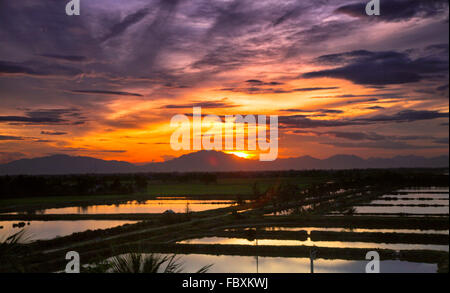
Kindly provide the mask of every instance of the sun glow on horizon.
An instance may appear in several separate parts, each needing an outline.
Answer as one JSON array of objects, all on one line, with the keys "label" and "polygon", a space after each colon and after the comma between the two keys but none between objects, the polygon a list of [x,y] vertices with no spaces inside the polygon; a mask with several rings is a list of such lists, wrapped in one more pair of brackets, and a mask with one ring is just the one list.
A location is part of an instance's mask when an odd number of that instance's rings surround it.
[{"label": "sun glow on horizon", "polygon": [[242,151],[229,151],[231,152],[226,152],[227,154],[231,154],[236,156],[240,158],[249,159],[253,157],[255,155]]}]

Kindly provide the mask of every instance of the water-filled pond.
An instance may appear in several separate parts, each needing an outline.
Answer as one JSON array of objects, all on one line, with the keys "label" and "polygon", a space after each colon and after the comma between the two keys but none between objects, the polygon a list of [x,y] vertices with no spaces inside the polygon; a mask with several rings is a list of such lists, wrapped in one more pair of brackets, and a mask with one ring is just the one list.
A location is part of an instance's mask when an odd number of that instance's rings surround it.
[{"label": "water-filled pond", "polygon": [[[338,228],[316,227],[290,227],[274,226],[269,227],[258,227],[257,230],[270,231],[307,231],[307,233],[311,233],[311,231],[318,231],[341,232],[361,232],[384,233],[400,233],[423,234],[438,234],[449,235],[449,230],[431,230],[409,229],[385,229],[351,228]],[[241,230],[243,229],[230,228],[225,231],[232,231]],[[250,228],[246,228],[245,230],[251,229]],[[252,229],[256,228],[251,228]]]},{"label": "water-filled pond", "polygon": [[[372,201],[368,204],[381,205],[391,205],[389,206],[374,206],[366,205],[354,206],[356,214],[383,214],[387,215],[392,214],[412,214],[410,215],[419,214],[424,215],[449,214],[449,209],[448,188],[444,189],[427,188],[425,189],[407,189],[399,190],[399,194],[389,194],[381,196],[380,198]],[[392,199],[395,198],[398,200],[385,200],[388,199]],[[429,206],[431,205],[440,205],[438,206]]]},{"label": "water-filled pond", "polygon": [[[310,260],[307,258],[283,257],[272,257],[240,256],[218,255],[191,254],[187,255],[178,255],[183,263],[183,272],[194,272],[204,266],[212,264],[212,266],[207,273],[310,273]],[[327,260],[318,258],[314,262],[314,273],[364,273],[367,262],[366,260],[357,261],[343,260],[339,259]],[[437,264],[405,262],[407,261],[380,261],[380,273],[437,273]]]},{"label": "water-filled pond", "polygon": [[229,201],[219,200],[149,200],[145,201],[130,201],[123,203],[107,205],[107,204],[84,206],[80,206],[57,208],[53,208],[28,212],[26,213],[45,214],[126,214],[149,213],[163,213],[166,211],[171,210],[176,213],[184,213],[188,210],[191,212],[197,212],[228,207],[234,204],[234,201],[228,200]]},{"label": "water-filled pond", "polygon": [[[138,223],[135,221],[111,220],[81,220],[77,221],[32,221],[28,222],[14,221],[0,221],[0,227],[4,227],[0,231],[0,240],[10,236],[13,234],[25,229],[25,240],[28,242],[39,240],[46,240],[69,235],[74,233],[81,232],[88,230],[107,229],[127,224],[131,224]],[[20,223],[23,223],[18,227],[16,226]]]},{"label": "water-filled pond", "polygon": [[431,200],[401,200],[403,199],[397,200],[388,200],[378,199],[380,200],[375,200],[370,203],[371,204],[395,205],[444,205],[448,206],[449,205],[449,201],[448,199],[444,200],[435,199]]},{"label": "water-filled pond", "polygon": [[305,241],[297,240],[284,240],[266,239],[250,240],[243,238],[210,237],[205,237],[203,238],[199,238],[180,241],[177,243],[184,244],[211,244],[234,245],[258,245],[281,246],[308,246],[327,247],[350,248],[366,248],[381,249],[404,250],[430,250],[449,251],[449,245],[400,244],[370,243],[372,242],[356,242],[334,241],[313,241],[309,239]]},{"label": "water-filled pond", "polygon": [[439,187],[435,187],[433,188],[408,188],[397,190],[397,192],[404,193],[445,193],[449,194],[449,188]]},{"label": "water-filled pond", "polygon": [[408,206],[355,206],[356,212],[358,214],[374,213],[387,214],[396,214],[400,213],[411,214],[431,214],[429,215],[438,214],[449,214],[449,206],[435,207]]},{"label": "water-filled pond", "polygon": [[401,199],[405,198],[414,199],[428,199],[430,200],[449,199],[449,194],[447,193],[406,193],[402,194],[390,194],[384,195],[379,199],[388,198],[396,198]]}]

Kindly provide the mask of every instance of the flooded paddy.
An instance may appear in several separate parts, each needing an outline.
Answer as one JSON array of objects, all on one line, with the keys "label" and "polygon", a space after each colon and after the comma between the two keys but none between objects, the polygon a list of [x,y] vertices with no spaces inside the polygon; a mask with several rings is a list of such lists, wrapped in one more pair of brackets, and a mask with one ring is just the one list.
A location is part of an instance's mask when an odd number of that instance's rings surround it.
[{"label": "flooded paddy", "polygon": [[107,229],[120,226],[127,224],[134,224],[138,221],[102,220],[80,220],[78,221],[31,221],[27,222],[13,221],[0,221],[0,227],[4,227],[0,231],[0,239],[11,236],[13,234],[25,229],[25,238],[26,242],[30,242],[40,240],[47,240],[70,235],[74,233],[83,232],[88,230]]},{"label": "flooded paddy", "polygon": [[[79,206],[59,208],[52,208],[27,212],[26,213],[46,215],[47,214],[125,214],[154,213],[163,213],[170,210],[176,213],[197,212],[209,210],[229,207],[235,204],[234,201],[212,200],[179,200],[175,199],[165,200],[159,200],[135,201],[129,201],[124,203],[83,206]],[[15,213],[8,213],[11,214],[18,214],[17,212]]]},{"label": "flooded paddy", "polygon": [[422,193],[410,193],[406,194],[392,194],[384,195],[379,199],[386,199],[384,198],[401,200],[404,199],[410,199],[431,200],[448,200],[449,198],[449,194],[447,193],[438,194],[436,193],[428,193],[430,194]]},{"label": "flooded paddy", "polygon": [[[207,273],[310,273],[310,258],[284,257],[239,256],[221,255],[195,254],[179,254],[180,259],[183,264],[183,272],[193,272],[204,266],[212,265]],[[314,262],[314,273],[365,273],[365,268],[368,261],[359,261],[335,259],[330,260],[318,258]],[[393,260],[380,262],[380,273],[436,273],[438,268],[437,264],[421,263]],[[161,256],[171,256],[162,253]]]},{"label": "flooded paddy", "polygon": [[447,206],[449,205],[449,201],[448,199],[444,200],[439,199],[425,200],[417,200],[413,199],[407,200],[399,199],[401,200],[387,200],[381,199],[379,200],[375,200],[370,203],[370,204],[375,205],[440,205]]},{"label": "flooded paddy", "polygon": [[425,214],[429,215],[438,214],[449,214],[449,206],[435,207],[409,206],[354,206],[356,214],[397,214],[401,213],[408,214],[419,214],[423,215]]},{"label": "flooded paddy", "polygon": [[[188,273],[197,271],[199,268],[212,265],[206,273],[310,273],[310,259],[302,257],[277,257],[255,256],[225,255],[193,254],[178,254],[183,271]],[[365,273],[367,262],[363,260],[323,259],[319,258],[314,261],[314,273]],[[437,264],[412,262],[396,260],[382,260],[380,263],[380,273],[436,273],[438,268]],[[156,254],[157,256],[166,257],[170,257],[173,255],[167,254]],[[145,256],[149,254],[142,254]]]},{"label": "flooded paddy", "polygon": [[[313,231],[345,232],[368,233],[399,233],[422,234],[436,234],[449,235],[449,230],[431,230],[409,229],[373,229],[363,228],[365,229],[359,228],[338,228],[316,227],[286,227],[279,226],[275,227],[258,227],[257,230],[268,231],[286,231],[290,232],[301,231],[306,231],[309,235]],[[243,229],[225,229],[225,231],[238,231]],[[245,230],[255,229],[255,228],[246,228]]]},{"label": "flooded paddy", "polygon": [[309,239],[305,241],[297,240],[291,240],[259,239],[251,240],[243,238],[210,237],[205,237],[203,238],[199,238],[180,241],[176,243],[183,244],[210,244],[233,245],[257,245],[280,246],[310,246],[325,247],[348,248],[361,248],[380,249],[403,250],[426,250],[449,251],[449,246],[445,245],[399,244],[386,244],[382,243],[360,242],[327,241],[313,241]]},{"label": "flooded paddy", "polygon": [[[182,259],[186,262],[185,267],[187,271],[193,271],[198,268],[208,264],[214,264],[208,272],[215,273],[310,273],[310,260],[306,258],[272,257],[227,256],[221,255],[217,256],[196,254],[198,255],[182,255]],[[314,261],[314,271],[317,273],[364,273],[367,261],[331,260],[318,259]],[[437,264],[416,263],[401,261],[381,261],[379,270],[383,273],[401,272],[416,273],[435,273],[437,270]]]},{"label": "flooded paddy", "polygon": [[449,188],[433,187],[435,188],[426,187],[428,188],[408,188],[397,190],[397,192],[402,193],[447,193],[448,195],[449,191]]},{"label": "flooded paddy", "polygon": [[[429,216],[438,215],[449,215],[449,199],[448,188],[430,188],[416,189],[405,189],[399,190],[397,194],[386,194],[370,202],[353,206],[354,210],[353,213],[360,215],[368,214],[389,215],[396,214]],[[334,212],[331,214],[339,214]]]}]

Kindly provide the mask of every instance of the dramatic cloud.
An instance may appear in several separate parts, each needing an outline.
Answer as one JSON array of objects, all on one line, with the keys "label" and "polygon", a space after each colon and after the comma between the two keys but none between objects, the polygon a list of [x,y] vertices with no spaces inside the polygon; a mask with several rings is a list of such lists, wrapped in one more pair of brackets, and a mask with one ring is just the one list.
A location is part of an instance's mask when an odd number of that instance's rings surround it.
[{"label": "dramatic cloud", "polygon": [[115,24],[111,29],[109,33],[104,36],[101,40],[102,40],[102,42],[106,41],[111,38],[115,37],[125,32],[126,29],[134,24],[138,23],[140,21],[146,16],[149,14],[150,10],[149,8],[144,8],[140,10],[125,17],[124,20],[119,23]]},{"label": "dramatic cloud", "polygon": [[331,114],[341,114],[345,112],[341,110],[331,109],[323,109],[311,110],[293,109],[282,109],[281,111],[285,112],[289,112],[306,113],[312,113]]},{"label": "dramatic cloud", "polygon": [[74,76],[79,75],[83,73],[82,71],[76,68],[57,64],[50,64],[38,62],[16,63],[17,62],[0,61],[0,76],[13,75],[19,75],[42,76]]},{"label": "dramatic cloud", "polygon": [[[415,145],[439,145],[442,149],[411,149],[411,153],[430,156],[445,149],[448,127],[448,0],[396,0],[382,1],[382,15],[378,17],[363,16],[366,0],[304,0],[300,1],[208,0],[189,1],[173,0],[83,1],[81,17],[68,17],[64,12],[67,1],[45,0],[22,0],[18,1],[0,1],[0,124],[3,137],[0,144],[3,160],[65,151],[104,158],[144,162],[180,155],[169,148],[170,118],[174,112],[192,112],[192,107],[203,107],[213,113],[229,113],[280,115],[279,124],[284,137],[280,138],[280,156],[296,156],[300,153],[321,156],[348,151],[344,146],[320,145],[327,139],[339,142],[386,143],[395,141],[397,147],[385,148],[393,154],[404,153],[399,144],[414,141]],[[362,156],[389,155],[372,147],[357,154]],[[309,134],[293,133],[307,130]],[[322,132],[311,133],[320,128]]]},{"label": "dramatic cloud", "polygon": [[[448,8],[448,0],[391,0],[387,1],[381,1],[382,11],[381,15],[375,18],[376,20],[385,21],[403,21],[408,20],[414,17],[419,17],[424,18],[433,16],[444,13]],[[368,2],[364,2],[352,4],[339,7],[336,11],[342,13],[355,17],[367,19],[365,8]]]},{"label": "dramatic cloud", "polygon": [[68,133],[66,132],[50,131],[41,131],[41,134],[44,135],[49,135],[58,136],[65,135]]},{"label": "dramatic cloud", "polygon": [[435,140],[435,143],[447,145],[449,145],[449,137],[445,137],[447,138],[439,138]]},{"label": "dramatic cloud", "polygon": [[195,102],[186,104],[182,104],[176,105],[177,104],[166,105],[161,108],[168,109],[181,109],[197,107],[208,108],[226,108],[235,107],[239,106],[232,103],[230,103],[226,98],[219,101]]},{"label": "dramatic cloud", "polygon": [[53,123],[59,123],[66,122],[63,120],[58,118],[48,117],[34,117],[14,116],[0,116],[0,122],[19,122],[34,123],[38,124]]},{"label": "dramatic cloud", "polygon": [[411,122],[423,120],[428,120],[442,118],[449,118],[449,114],[447,111],[446,113],[435,111],[425,111],[405,110],[392,115],[379,115],[369,118],[365,118],[355,119],[355,121],[362,122],[368,122],[372,123],[375,122],[394,122],[398,123],[407,122]]},{"label": "dramatic cloud", "polygon": [[384,107],[380,106],[370,106],[372,107],[368,107],[365,109],[372,110],[381,110],[386,109]]},{"label": "dramatic cloud", "polygon": [[53,59],[65,61],[76,62],[80,62],[87,61],[88,59],[88,58],[84,56],[68,55],[49,54],[43,54],[39,56]]},{"label": "dramatic cloud", "polygon": [[339,87],[316,87],[314,88],[304,88],[294,89],[294,91],[303,92],[313,91],[328,90],[339,89]]},{"label": "dramatic cloud", "polygon": [[23,138],[21,137],[14,136],[4,135],[0,135],[0,141],[15,140],[23,140]]},{"label": "dramatic cloud", "polygon": [[72,90],[71,92],[75,93],[88,94],[108,95],[114,95],[127,96],[131,96],[142,97],[143,95],[135,93],[125,92],[121,91],[117,91],[99,90]]},{"label": "dramatic cloud", "polygon": [[441,118],[448,118],[450,114],[437,111],[425,111],[405,110],[392,115],[378,115],[366,118],[341,119],[335,120],[316,120],[308,118],[304,115],[282,116],[279,117],[280,124],[288,128],[306,128],[329,127],[351,126],[360,125],[368,125],[380,123],[402,123],[436,119]]},{"label": "dramatic cloud", "polygon": [[332,142],[326,142],[321,144],[331,145],[336,147],[347,148],[366,148],[383,149],[404,150],[427,149],[443,148],[442,146],[432,145],[414,145],[402,142],[388,141],[382,141],[378,142],[374,142],[356,143]]},{"label": "dramatic cloud", "polygon": [[274,86],[283,85],[283,83],[274,81],[270,82],[264,82],[260,80],[247,80],[246,82],[253,85],[262,86]]},{"label": "dramatic cloud", "polygon": [[442,140],[436,138],[432,136],[409,136],[389,135],[385,135],[379,134],[375,132],[352,132],[336,131],[322,132],[312,131],[296,130],[292,133],[299,134],[310,135],[323,136],[327,136],[349,140],[358,141],[365,141],[363,140],[372,141],[403,141],[426,140],[432,140],[436,142]]},{"label": "dramatic cloud", "polygon": [[353,51],[339,54],[325,55],[316,59],[318,63],[335,65],[346,64],[343,66],[317,71],[310,72],[303,74],[303,78],[312,78],[329,77],[349,80],[357,84],[370,85],[379,85],[400,84],[417,82],[423,79],[429,74],[436,74],[448,72],[448,57],[436,56],[431,56],[412,59],[408,54],[391,51],[381,52],[359,51]]},{"label": "dramatic cloud", "polygon": [[0,122],[20,123],[41,125],[42,124],[71,124],[76,125],[83,124],[85,121],[78,109],[39,109],[35,110],[29,110],[25,111],[25,116],[0,116]]}]

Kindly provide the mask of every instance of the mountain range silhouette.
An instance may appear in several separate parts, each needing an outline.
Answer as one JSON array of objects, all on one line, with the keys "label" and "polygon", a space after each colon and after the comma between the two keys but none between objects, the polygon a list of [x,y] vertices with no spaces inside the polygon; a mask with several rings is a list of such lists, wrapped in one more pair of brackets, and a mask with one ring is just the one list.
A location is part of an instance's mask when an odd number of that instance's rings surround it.
[{"label": "mountain range silhouette", "polygon": [[262,162],[258,160],[243,159],[231,154],[215,151],[198,151],[163,162],[150,163],[142,165],[138,165],[123,161],[110,161],[88,157],[79,156],[57,155],[28,159],[22,159],[0,165],[0,175],[17,175],[22,174],[27,175],[50,174],[73,174],[102,173],[106,174],[115,173],[154,172],[217,172],[240,171],[264,171],[277,170],[346,169],[393,168],[445,168],[449,166],[449,156],[441,156],[429,158],[418,156],[398,156],[391,158],[371,158],[365,159],[352,155],[337,155],[324,159],[319,159],[308,156],[304,156],[293,158],[278,159],[272,162]]}]

